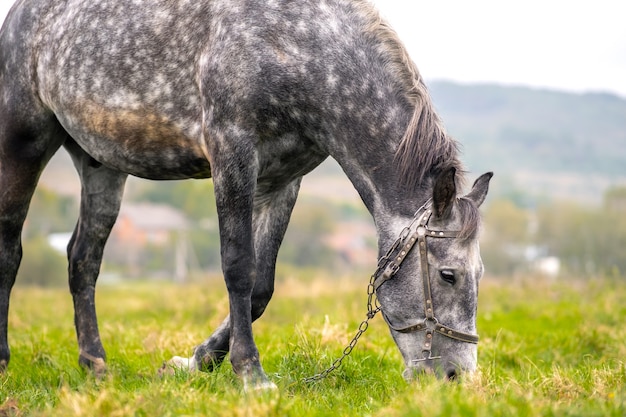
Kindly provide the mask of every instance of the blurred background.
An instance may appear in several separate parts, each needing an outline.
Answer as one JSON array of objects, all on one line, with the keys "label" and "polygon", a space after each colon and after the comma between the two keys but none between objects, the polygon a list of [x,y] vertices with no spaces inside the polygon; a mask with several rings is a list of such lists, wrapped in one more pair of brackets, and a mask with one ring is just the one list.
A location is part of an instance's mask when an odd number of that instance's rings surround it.
[{"label": "blurred background", "polygon": [[[438,2],[376,0],[377,6],[403,39],[429,86],[434,102],[450,134],[462,144],[463,159],[468,171],[468,186],[482,172],[495,171],[491,191],[483,208],[484,228],[481,243],[487,276],[505,279],[530,275],[539,279],[615,277],[626,276],[626,64],[626,27],[618,2],[599,0],[593,2],[531,1],[520,3],[457,0]],[[202,279],[206,274],[219,272],[219,241],[211,181],[153,182],[131,178],[127,184],[125,201],[107,248],[100,282],[134,279],[158,279],[182,282]],[[346,274],[363,279],[376,268],[376,240],[372,220],[339,167],[330,159],[306,178],[279,256],[278,277]],[[80,186],[69,157],[61,150],[46,169],[34,198],[24,231],[24,256],[17,285],[66,285],[65,247],[77,218]],[[0,0],[0,21],[4,18],[12,2]]]}]

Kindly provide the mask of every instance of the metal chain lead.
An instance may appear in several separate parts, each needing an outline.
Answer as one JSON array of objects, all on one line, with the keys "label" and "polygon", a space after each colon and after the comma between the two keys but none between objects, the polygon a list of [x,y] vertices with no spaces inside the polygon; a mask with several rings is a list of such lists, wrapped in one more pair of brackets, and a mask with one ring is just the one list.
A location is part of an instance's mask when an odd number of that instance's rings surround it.
[{"label": "metal chain lead", "polygon": [[375,282],[378,276],[382,274],[390,260],[391,256],[401,244],[403,240],[407,238],[411,229],[417,221],[419,213],[430,203],[431,199],[429,199],[416,211],[409,226],[405,227],[385,255],[378,260],[377,269],[371,277],[367,289],[367,306],[368,310],[365,319],[361,322],[355,335],[350,342],[344,349],[341,356],[335,359],[329,367],[323,371],[312,376],[304,378],[303,382],[309,383],[318,381],[324,379],[332,372],[341,366],[343,360],[351,354],[359,339],[368,328],[370,320],[382,309],[378,304],[375,293]]},{"label": "metal chain lead", "polygon": [[368,299],[367,304],[368,310],[366,318],[361,322],[355,335],[350,342],[344,349],[341,356],[335,359],[329,367],[320,373],[314,375],[303,379],[303,382],[309,383],[321,380],[327,377],[332,372],[341,366],[343,360],[351,354],[359,339],[369,326],[369,322],[380,310],[380,306],[376,305],[374,289],[374,282],[378,272],[381,268],[377,268],[377,273],[371,276],[367,291],[368,293]]}]

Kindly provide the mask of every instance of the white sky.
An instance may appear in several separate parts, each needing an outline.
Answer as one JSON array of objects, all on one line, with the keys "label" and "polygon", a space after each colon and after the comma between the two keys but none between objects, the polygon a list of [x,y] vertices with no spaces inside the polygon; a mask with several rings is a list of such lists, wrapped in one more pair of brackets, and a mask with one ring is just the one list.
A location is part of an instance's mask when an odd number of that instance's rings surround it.
[{"label": "white sky", "polygon": [[391,23],[405,43],[424,77],[428,79],[446,79],[464,82],[490,82],[552,88],[579,92],[592,90],[609,91],[626,97],[626,3],[622,0],[530,0],[518,1],[484,0],[374,0],[383,14]]},{"label": "white sky", "polygon": [[[461,82],[490,82],[548,88],[579,92],[588,91],[607,91],[626,97],[626,3],[622,0],[534,0],[514,1],[492,0],[373,0],[400,35],[425,78],[451,80]],[[13,0],[0,0],[0,20],[3,20]]]}]

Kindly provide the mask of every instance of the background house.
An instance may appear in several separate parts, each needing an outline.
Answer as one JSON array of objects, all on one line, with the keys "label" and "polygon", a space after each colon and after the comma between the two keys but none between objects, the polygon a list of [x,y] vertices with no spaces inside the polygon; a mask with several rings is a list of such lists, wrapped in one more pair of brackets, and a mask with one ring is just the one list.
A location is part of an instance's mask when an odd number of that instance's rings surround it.
[{"label": "background house", "polygon": [[150,276],[161,276],[181,282],[187,279],[190,248],[187,236],[190,228],[190,224],[186,216],[178,210],[167,205],[146,203],[129,203],[122,205],[117,221],[111,233],[105,252],[105,261],[124,267],[127,274],[133,277],[138,277],[148,271]]}]

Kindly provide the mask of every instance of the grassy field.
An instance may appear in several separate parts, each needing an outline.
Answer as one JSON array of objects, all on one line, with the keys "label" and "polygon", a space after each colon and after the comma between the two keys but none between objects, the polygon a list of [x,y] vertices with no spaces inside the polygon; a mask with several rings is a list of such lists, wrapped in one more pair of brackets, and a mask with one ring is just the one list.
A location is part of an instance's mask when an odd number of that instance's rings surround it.
[{"label": "grassy field", "polygon": [[458,383],[444,383],[427,376],[412,384],[404,383],[400,356],[379,316],[342,367],[325,380],[308,385],[300,380],[326,367],[342,350],[365,313],[365,281],[345,278],[333,281],[318,279],[303,282],[285,277],[280,279],[274,301],[254,329],[264,367],[280,390],[260,395],[246,395],[227,363],[215,373],[180,374],[158,377],[157,368],[172,355],[189,355],[194,345],[205,338],[227,312],[224,285],[216,278],[205,283],[182,286],[160,283],[137,283],[100,287],[97,300],[102,338],[108,353],[109,373],[100,381],[78,367],[70,297],[67,291],[15,287],[9,320],[9,337],[13,355],[8,371],[0,377],[0,417],[35,415],[74,416],[180,416],[184,415],[247,416],[364,415],[387,416],[512,416],[626,416],[626,281],[606,280],[546,283],[537,278],[508,282],[485,279],[482,284],[479,311],[479,373]]}]

